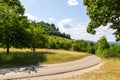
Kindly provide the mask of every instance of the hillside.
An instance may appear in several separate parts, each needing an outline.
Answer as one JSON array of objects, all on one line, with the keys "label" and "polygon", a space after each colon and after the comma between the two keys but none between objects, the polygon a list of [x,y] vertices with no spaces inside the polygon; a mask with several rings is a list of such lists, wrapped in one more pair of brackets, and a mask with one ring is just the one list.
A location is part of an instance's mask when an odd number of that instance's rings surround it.
[{"label": "hillside", "polygon": [[120,45],[120,42],[109,42],[109,44],[115,44]]},{"label": "hillside", "polygon": [[45,31],[45,33],[49,35],[49,36],[54,35],[52,36],[57,36],[69,39],[71,39],[71,38],[69,34],[62,33],[60,32],[58,27],[57,27],[53,24],[46,23],[42,21],[43,22],[38,22],[35,24]]}]

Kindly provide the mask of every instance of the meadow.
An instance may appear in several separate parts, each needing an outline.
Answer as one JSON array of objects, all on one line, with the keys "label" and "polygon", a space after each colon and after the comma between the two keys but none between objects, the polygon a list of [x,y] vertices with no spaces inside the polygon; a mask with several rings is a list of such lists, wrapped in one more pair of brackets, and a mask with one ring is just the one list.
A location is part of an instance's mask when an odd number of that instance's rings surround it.
[{"label": "meadow", "polygon": [[104,64],[99,68],[101,69],[94,70],[91,72],[86,73],[81,75],[76,76],[65,79],[63,80],[120,80],[120,58],[103,58]]},{"label": "meadow", "polygon": [[3,66],[4,68],[7,67],[15,67],[26,66],[35,65],[48,64],[61,63],[65,62],[74,61],[85,57],[89,55],[91,54],[86,53],[71,51],[63,50],[47,49],[36,49],[36,52],[32,52],[32,50],[30,49],[19,49],[11,48],[10,50],[10,54],[8,55],[5,54],[6,49],[0,48],[0,65],[1,69]]}]

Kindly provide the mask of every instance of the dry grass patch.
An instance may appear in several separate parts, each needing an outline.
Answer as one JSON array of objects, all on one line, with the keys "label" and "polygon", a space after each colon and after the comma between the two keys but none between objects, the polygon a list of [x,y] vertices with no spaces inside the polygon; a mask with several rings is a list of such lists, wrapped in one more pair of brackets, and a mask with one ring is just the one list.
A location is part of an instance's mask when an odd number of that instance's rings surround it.
[{"label": "dry grass patch", "polygon": [[57,50],[53,49],[37,49],[36,52],[40,52],[38,51],[43,52],[47,52],[56,53],[51,55],[50,53],[50,55],[46,55],[46,57],[47,61],[42,64],[48,64],[61,63],[73,61],[81,59],[91,54],[79,52],[71,51],[63,50],[59,50],[55,49]]},{"label": "dry grass patch", "polygon": [[113,58],[109,59],[103,59],[104,63],[103,67],[102,65],[100,69],[92,71],[92,72],[85,73],[85,74],[73,77],[66,79],[64,80],[120,80],[120,58]]},{"label": "dry grass patch", "polygon": [[34,51],[33,53],[31,49],[19,49],[11,48],[10,50],[10,54],[8,55],[5,54],[5,49],[0,49],[0,67],[9,67],[24,66],[33,65],[48,64],[61,63],[73,61],[78,60],[85,57],[89,55],[88,53],[83,53],[72,51],[61,50],[47,49],[36,49],[36,50],[35,54]]}]

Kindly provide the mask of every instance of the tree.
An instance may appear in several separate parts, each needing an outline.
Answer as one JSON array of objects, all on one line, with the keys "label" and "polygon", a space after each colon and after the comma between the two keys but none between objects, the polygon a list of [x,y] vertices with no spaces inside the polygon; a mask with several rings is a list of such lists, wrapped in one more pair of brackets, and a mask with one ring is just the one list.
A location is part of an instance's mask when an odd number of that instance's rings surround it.
[{"label": "tree", "polygon": [[54,24],[51,24],[51,26],[55,31],[56,29],[56,28]]},{"label": "tree", "polygon": [[[20,3],[19,0],[1,0],[0,3],[0,26],[1,24],[0,29],[0,42],[4,45],[6,46],[7,50],[7,54],[9,54],[9,50],[10,46],[16,46],[14,47],[22,46],[24,45],[25,47],[25,40],[23,39],[29,39],[24,35],[29,35],[25,33],[29,33],[26,31],[27,25],[28,27],[28,22],[27,17],[23,16],[24,12],[24,8],[23,7]],[[20,10],[22,11],[19,11]]]},{"label": "tree", "polygon": [[95,54],[94,43],[92,42],[88,42],[87,48],[87,52],[90,53]]},{"label": "tree", "polygon": [[47,44],[48,40],[48,38],[46,34],[44,34],[44,32],[38,25],[37,27],[37,23],[33,21],[32,20],[30,27],[30,33],[32,34],[32,38],[31,47],[33,48],[33,52],[35,52],[35,48],[45,48]]},{"label": "tree", "polygon": [[20,15],[23,15],[25,10],[23,6],[19,0],[1,0],[0,3],[3,3],[1,4],[5,3],[6,4],[13,9],[17,11],[16,12]]},{"label": "tree", "polygon": [[58,36],[66,38],[71,39],[70,35],[69,34],[61,33],[59,30],[59,28],[55,28],[57,27],[53,24],[46,23],[42,21],[43,22],[37,22],[37,26],[38,26],[44,30],[44,32],[50,36],[53,35],[54,36]]},{"label": "tree", "polygon": [[88,42],[83,40],[79,40],[75,41],[75,43],[73,45],[73,50],[82,52],[86,52],[87,50],[87,48]]},{"label": "tree", "polygon": [[88,25],[87,30],[87,32],[94,34],[95,34],[96,30],[95,32],[95,29],[101,26],[107,26],[105,25],[110,24],[110,28],[114,29],[116,31],[113,33],[115,36],[117,41],[119,41],[120,39],[120,1],[118,0],[82,0],[84,1],[84,5],[87,6],[87,14],[91,20]]},{"label": "tree", "polygon": [[102,55],[103,51],[107,49],[109,49],[110,45],[109,47],[109,44],[104,36],[102,37],[97,41],[96,46],[96,54],[101,55]]}]

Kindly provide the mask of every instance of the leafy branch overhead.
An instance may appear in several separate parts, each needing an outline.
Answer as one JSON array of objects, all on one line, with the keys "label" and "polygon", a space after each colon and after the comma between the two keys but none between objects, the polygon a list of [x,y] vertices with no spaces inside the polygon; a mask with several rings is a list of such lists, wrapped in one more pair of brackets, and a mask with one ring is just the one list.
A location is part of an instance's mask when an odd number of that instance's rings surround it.
[{"label": "leafy branch overhead", "polygon": [[95,29],[101,26],[107,26],[105,25],[110,24],[110,28],[114,29],[116,31],[113,33],[115,36],[117,41],[120,40],[120,1],[118,0],[82,0],[84,1],[84,5],[87,6],[87,15],[89,16],[90,20],[90,21],[87,28],[87,32],[92,33],[90,34],[94,34],[96,33]]}]

